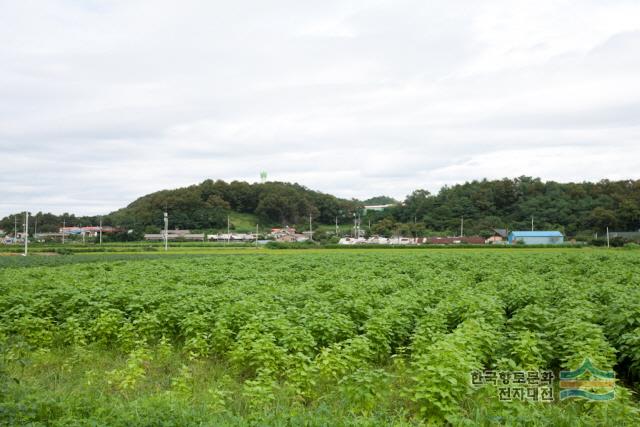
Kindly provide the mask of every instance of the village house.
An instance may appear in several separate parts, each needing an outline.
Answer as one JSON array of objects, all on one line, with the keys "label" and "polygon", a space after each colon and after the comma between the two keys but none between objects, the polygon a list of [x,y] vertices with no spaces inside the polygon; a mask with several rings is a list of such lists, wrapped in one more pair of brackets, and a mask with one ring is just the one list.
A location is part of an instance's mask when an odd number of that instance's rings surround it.
[{"label": "village house", "polygon": [[207,236],[207,240],[212,241],[229,241],[240,242],[245,241],[243,242],[255,240],[256,236],[255,234],[247,233],[220,233],[218,234],[211,234]]},{"label": "village house", "polygon": [[302,242],[310,240],[310,232],[297,233],[295,228],[289,227],[287,226],[283,228],[272,228],[268,236],[272,239],[279,242]]},{"label": "village house", "polygon": [[494,229],[493,231],[493,235],[486,239],[485,242],[487,244],[495,244],[503,242],[506,242],[508,238],[508,231],[505,229]]}]

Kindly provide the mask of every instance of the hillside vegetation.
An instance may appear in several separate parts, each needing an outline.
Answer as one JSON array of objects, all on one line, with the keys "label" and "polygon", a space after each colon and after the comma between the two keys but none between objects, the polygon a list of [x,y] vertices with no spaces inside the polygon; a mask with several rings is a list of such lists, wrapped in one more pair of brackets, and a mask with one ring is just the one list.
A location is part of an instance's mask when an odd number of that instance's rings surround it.
[{"label": "hillside vegetation", "polygon": [[[413,192],[401,203],[382,212],[368,212],[362,222],[371,233],[390,235],[397,232],[407,235],[425,235],[431,233],[457,234],[463,216],[466,234],[485,233],[493,228],[530,229],[532,216],[537,229],[557,229],[569,234],[604,232],[606,227],[617,230],[640,230],[640,180],[610,181],[571,183],[543,182],[539,178],[521,177],[512,179],[474,181],[442,188],[436,195],[420,189]],[[127,206],[104,217],[104,223],[142,232],[149,227],[162,227],[164,210],[169,211],[171,228],[204,229],[226,229],[227,215],[231,215],[233,229],[250,228],[259,222],[262,226],[277,225],[296,225],[300,228],[306,228],[310,214],[315,224],[335,224],[336,217],[342,226],[353,222],[353,213],[358,211],[366,204],[380,204],[394,202],[393,198],[378,196],[364,201],[340,199],[332,195],[312,190],[298,184],[275,182],[261,184],[236,181],[230,182],[207,180],[199,184],[177,189],[159,191],[139,198]],[[56,231],[64,219],[68,225],[95,225],[98,221],[96,217],[78,217],[68,214],[60,216],[38,213],[39,231]],[[0,221],[0,229],[13,230],[14,217],[9,215]]]},{"label": "hillside vegetation", "polygon": [[371,223],[377,224],[372,231],[387,235],[393,227],[404,227],[405,232],[419,233],[430,230],[444,230],[457,233],[463,216],[466,234],[485,232],[494,228],[530,230],[532,216],[537,229],[557,229],[574,236],[580,232],[604,232],[607,226],[612,230],[640,230],[640,180],[613,181],[605,180],[595,183],[571,183],[543,182],[539,178],[521,177],[516,179],[489,180],[475,181],[443,188],[435,196],[424,190],[417,190],[407,197],[402,206],[376,214]]}]

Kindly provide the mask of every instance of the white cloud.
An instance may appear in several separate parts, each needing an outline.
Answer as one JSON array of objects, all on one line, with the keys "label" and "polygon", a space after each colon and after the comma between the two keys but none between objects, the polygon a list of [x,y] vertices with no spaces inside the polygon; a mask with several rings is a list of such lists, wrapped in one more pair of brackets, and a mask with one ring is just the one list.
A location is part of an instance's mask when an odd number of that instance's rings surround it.
[{"label": "white cloud", "polygon": [[313,4],[291,0],[274,2],[162,1],[85,1],[9,2],[0,3],[0,178],[0,216],[23,209],[101,213],[113,210],[148,192],[196,183],[208,178],[257,180],[259,171],[268,170],[271,180],[290,180],[344,197],[367,197],[383,193],[400,198],[418,187],[436,191],[443,185],[474,179],[527,175],[563,181],[640,178],[638,138],[640,134],[640,58],[640,4],[636,1],[517,0],[513,1],[330,1]]}]

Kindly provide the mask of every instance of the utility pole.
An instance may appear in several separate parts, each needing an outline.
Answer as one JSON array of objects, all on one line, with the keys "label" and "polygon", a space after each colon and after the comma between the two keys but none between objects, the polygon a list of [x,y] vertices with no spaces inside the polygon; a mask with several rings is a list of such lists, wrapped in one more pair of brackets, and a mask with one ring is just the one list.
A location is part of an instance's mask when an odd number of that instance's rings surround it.
[{"label": "utility pole", "polygon": [[607,225],[606,230],[607,247],[608,249],[610,246],[609,232],[609,228]]},{"label": "utility pole", "polygon": [[353,232],[354,238],[357,238],[357,222],[356,213],[353,213],[354,221],[354,228],[353,226],[354,234]]},{"label": "utility pole", "polygon": [[227,216],[227,244],[231,243],[230,242],[230,220],[228,214]]},{"label": "utility pole", "polygon": [[416,240],[417,238],[417,217],[418,216],[414,215],[413,232],[413,236]]},{"label": "utility pole", "polygon": [[534,218],[532,215],[531,220],[531,231],[534,231]]},{"label": "utility pole", "polygon": [[24,240],[24,256],[26,257],[28,253],[28,229],[29,231],[28,224],[28,220],[29,212],[25,210],[25,222],[24,227],[25,231]]},{"label": "utility pole", "polygon": [[63,219],[62,237],[62,244],[66,243],[65,242],[65,235],[66,221],[67,220]]},{"label": "utility pole", "polygon": [[313,237],[312,222],[312,216],[310,213],[309,218],[310,235],[310,240],[313,241]]},{"label": "utility pole", "polygon": [[464,235],[464,218],[462,215],[461,220],[461,227],[460,236],[463,237]]},{"label": "utility pole", "polygon": [[99,229],[99,244],[102,245],[102,216],[100,216]]},{"label": "utility pole", "polygon": [[338,218],[336,215],[335,220],[335,226],[336,236],[340,235],[339,234],[338,222]]},{"label": "utility pole", "polygon": [[166,212],[164,212],[164,234],[165,252],[168,251],[168,213]]},{"label": "utility pole", "polygon": [[14,215],[14,233],[13,238],[14,236],[13,243],[14,244],[18,243],[17,242],[17,215]]},{"label": "utility pole", "polygon": [[37,213],[35,217],[34,232],[34,239],[38,240],[37,239],[37,227],[38,217]]},{"label": "utility pole", "polygon": [[259,230],[259,226],[260,225],[256,224],[255,241],[255,247],[257,250],[258,246],[258,238]]}]

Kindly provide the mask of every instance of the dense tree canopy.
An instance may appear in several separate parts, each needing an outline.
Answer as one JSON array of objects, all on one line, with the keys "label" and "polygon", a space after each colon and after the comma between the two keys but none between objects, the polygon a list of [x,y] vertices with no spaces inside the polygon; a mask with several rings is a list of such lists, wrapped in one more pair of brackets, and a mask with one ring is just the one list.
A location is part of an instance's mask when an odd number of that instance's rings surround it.
[{"label": "dense tree canopy", "polygon": [[[640,230],[640,181],[609,181],[573,183],[542,182],[539,178],[521,177],[512,179],[474,181],[443,188],[435,195],[419,188],[407,196],[404,202],[380,212],[368,211],[362,224],[371,224],[370,232],[387,235],[396,233],[422,235],[437,233],[444,234],[457,234],[463,216],[466,233],[482,234],[494,228],[530,229],[532,216],[537,229],[558,229],[569,235],[585,232],[602,232],[606,227],[617,230]],[[310,214],[315,223],[332,224],[336,218],[342,223],[350,222],[354,213],[364,205],[394,203],[395,199],[385,196],[378,196],[362,202],[342,199],[295,184],[279,182],[255,183],[206,180],[199,184],[177,189],[160,191],[141,197],[126,207],[104,217],[104,224],[142,231],[149,227],[162,227],[164,210],[170,212],[172,227],[192,229],[224,228],[228,212],[255,214],[263,225],[292,225],[306,223]],[[39,232],[57,231],[64,219],[68,225],[97,225],[98,217],[77,217],[69,213],[60,216],[41,212],[36,214]],[[0,220],[0,228],[10,232],[14,226],[14,216],[10,215]],[[23,215],[17,214],[18,226],[23,223]]]},{"label": "dense tree canopy", "polygon": [[374,223],[384,218],[397,223],[413,223],[424,226],[425,230],[447,231],[454,235],[459,228],[463,216],[468,233],[481,233],[493,228],[530,229],[533,216],[535,229],[558,229],[569,235],[574,235],[580,232],[601,232],[607,227],[618,230],[638,230],[640,226],[640,181],[614,181],[604,180],[597,183],[572,183],[542,182],[539,178],[522,177],[511,179],[474,181],[441,189],[436,196],[424,190],[416,190],[406,198],[403,204],[380,213],[375,213]]},{"label": "dense tree canopy", "polygon": [[391,197],[382,195],[383,196],[376,196],[363,201],[362,203],[365,205],[378,205],[395,204],[399,203],[398,201]]},{"label": "dense tree canopy", "polygon": [[220,180],[206,180],[200,184],[173,190],[166,190],[150,194],[138,199],[125,208],[110,214],[110,221],[131,228],[150,225],[161,226],[165,209],[170,213],[173,227],[195,229],[218,228],[225,226],[227,215],[230,211],[257,215],[264,224],[296,224],[311,215],[316,222],[332,222],[336,216],[345,217],[356,209],[357,203],[339,199],[334,196],[310,190],[297,184],[270,182],[262,184],[251,184],[246,182],[234,181],[230,183]]}]

